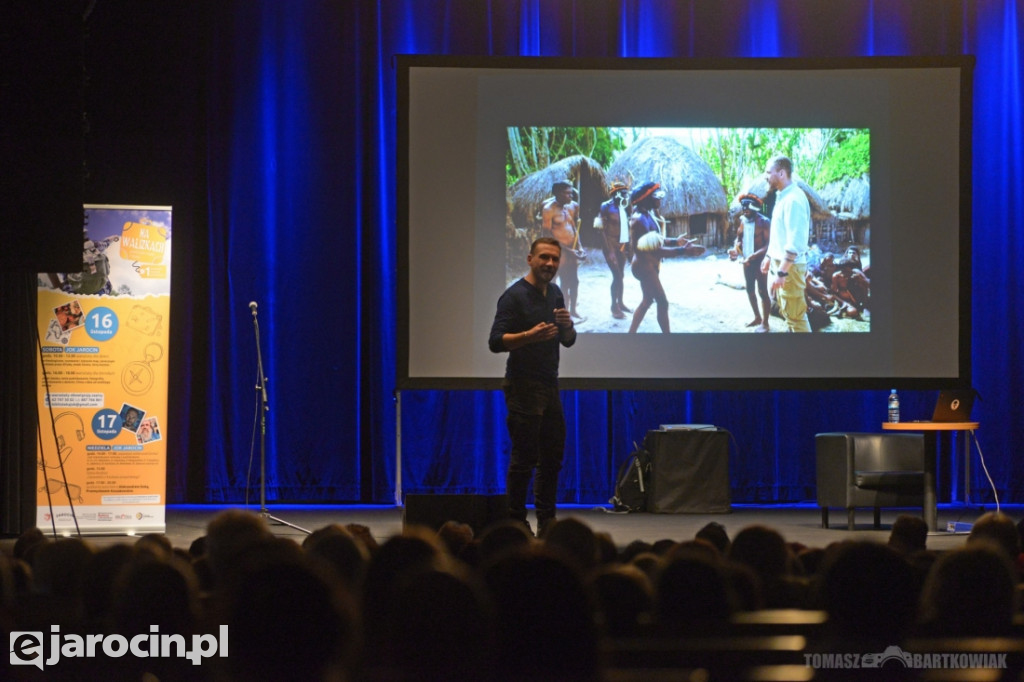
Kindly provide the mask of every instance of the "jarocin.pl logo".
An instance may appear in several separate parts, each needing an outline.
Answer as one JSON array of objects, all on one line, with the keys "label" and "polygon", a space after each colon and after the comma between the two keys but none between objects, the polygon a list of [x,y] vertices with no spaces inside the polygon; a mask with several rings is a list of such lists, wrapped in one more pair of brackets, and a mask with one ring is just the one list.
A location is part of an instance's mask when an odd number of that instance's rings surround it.
[{"label": "jarocin.pl logo", "polygon": [[52,625],[50,630],[48,659],[44,654],[44,633],[40,631],[11,631],[10,636],[10,665],[32,665],[44,671],[44,666],[54,666],[63,658],[93,658],[100,654],[113,658],[119,658],[128,654],[140,658],[188,658],[195,665],[200,665],[203,659],[218,656],[223,658],[228,656],[228,625],[219,625],[219,635],[207,634],[192,634],[190,647],[182,634],[161,634],[157,625],[151,625],[149,634],[139,634],[129,638],[121,635],[87,634],[61,634],[58,625]]}]

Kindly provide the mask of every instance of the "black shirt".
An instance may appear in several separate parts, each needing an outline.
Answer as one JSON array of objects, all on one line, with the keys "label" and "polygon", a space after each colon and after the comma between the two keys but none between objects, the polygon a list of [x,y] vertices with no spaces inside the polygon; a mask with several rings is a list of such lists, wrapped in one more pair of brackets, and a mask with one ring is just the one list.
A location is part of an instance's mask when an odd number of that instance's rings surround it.
[{"label": "black shirt", "polygon": [[548,283],[546,295],[522,277],[507,289],[499,299],[488,342],[490,350],[495,353],[509,352],[505,377],[509,379],[530,379],[557,386],[559,358],[559,344],[569,347],[575,343],[575,334],[567,341],[562,341],[562,334],[548,341],[529,344],[508,352],[502,340],[504,334],[525,332],[542,322],[555,323],[554,309],[564,307],[564,296],[554,283]]}]

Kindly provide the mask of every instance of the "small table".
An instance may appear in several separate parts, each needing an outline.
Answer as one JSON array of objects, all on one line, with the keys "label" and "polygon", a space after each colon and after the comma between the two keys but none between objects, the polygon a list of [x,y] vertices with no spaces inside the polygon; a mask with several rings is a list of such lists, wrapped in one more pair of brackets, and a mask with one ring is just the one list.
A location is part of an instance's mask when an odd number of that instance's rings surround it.
[{"label": "small table", "polygon": [[[973,432],[979,428],[979,422],[949,422],[914,421],[910,422],[886,422],[881,425],[884,431],[917,431],[928,432],[932,434],[932,438],[925,438],[924,487],[924,496],[923,515],[930,532],[937,531],[936,473],[937,467],[937,455],[938,451],[937,442],[939,435],[944,432],[963,431]],[[969,463],[969,440],[968,438],[965,453],[965,461]],[[969,486],[969,467],[965,471],[965,486]],[[965,502],[969,498],[965,493]]]}]

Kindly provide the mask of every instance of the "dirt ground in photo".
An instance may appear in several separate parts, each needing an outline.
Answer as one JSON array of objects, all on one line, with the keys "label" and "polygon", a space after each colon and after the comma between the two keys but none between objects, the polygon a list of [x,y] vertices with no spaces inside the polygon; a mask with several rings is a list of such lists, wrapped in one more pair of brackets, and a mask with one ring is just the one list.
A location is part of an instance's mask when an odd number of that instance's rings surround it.
[{"label": "dirt ground in photo", "polygon": [[[671,258],[663,260],[660,277],[669,301],[670,329],[672,333],[754,333],[754,328],[745,326],[755,318],[745,288],[742,266],[736,261],[730,261],[726,252],[708,252],[697,258]],[[587,259],[579,265],[580,292],[577,301],[577,311],[585,320],[575,322],[580,333],[627,333],[633,314],[628,312],[625,319],[615,319],[611,313],[611,272],[599,249],[587,249]],[[624,304],[634,311],[642,299],[641,286],[627,265],[624,274]],[[870,328],[870,322],[832,317],[832,323],[817,331],[825,333],[850,332],[867,332]],[[655,303],[647,312],[637,333],[660,333]],[[786,332],[785,321],[773,314],[769,321],[770,332]]]}]

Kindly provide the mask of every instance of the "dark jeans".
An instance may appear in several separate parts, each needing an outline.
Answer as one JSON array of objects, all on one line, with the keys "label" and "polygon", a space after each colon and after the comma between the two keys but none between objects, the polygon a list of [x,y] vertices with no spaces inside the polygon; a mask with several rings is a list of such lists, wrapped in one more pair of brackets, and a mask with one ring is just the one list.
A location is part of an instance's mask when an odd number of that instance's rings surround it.
[{"label": "dark jeans", "polygon": [[558,475],[562,467],[566,429],[558,388],[527,380],[506,380],[503,387],[507,410],[507,424],[512,444],[507,479],[507,490],[510,514],[514,519],[527,520],[526,500],[530,482],[536,468],[534,484],[534,500],[538,522],[555,517]]}]

